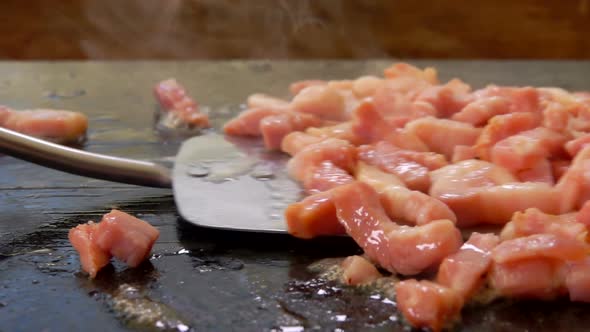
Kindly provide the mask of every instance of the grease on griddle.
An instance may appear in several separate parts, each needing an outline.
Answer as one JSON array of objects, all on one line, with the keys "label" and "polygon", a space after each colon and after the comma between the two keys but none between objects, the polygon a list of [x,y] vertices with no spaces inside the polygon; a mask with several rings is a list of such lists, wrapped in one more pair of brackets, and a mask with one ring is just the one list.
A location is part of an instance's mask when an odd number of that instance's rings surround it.
[{"label": "grease on griddle", "polygon": [[117,316],[122,321],[129,327],[139,329],[146,331],[174,331],[185,332],[190,330],[189,324],[175,312],[176,311],[164,304],[153,300],[144,293],[141,289],[129,284],[122,284],[114,293],[110,301],[110,306]]}]

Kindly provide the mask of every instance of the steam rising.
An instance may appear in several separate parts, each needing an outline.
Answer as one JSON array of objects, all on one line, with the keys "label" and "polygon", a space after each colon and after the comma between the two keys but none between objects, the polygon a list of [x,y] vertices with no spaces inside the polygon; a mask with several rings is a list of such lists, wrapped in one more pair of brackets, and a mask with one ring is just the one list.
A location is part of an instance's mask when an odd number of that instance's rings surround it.
[{"label": "steam rising", "polygon": [[379,10],[369,6],[363,10],[344,8],[352,2],[340,1],[287,0],[264,0],[248,1],[226,0],[169,0],[165,1],[143,0],[128,1],[85,1],[84,13],[96,37],[81,42],[81,48],[90,58],[123,57],[144,58],[266,58],[321,57],[325,58],[379,56],[386,55],[379,47],[368,24],[355,24],[355,21],[370,19],[372,11]]}]

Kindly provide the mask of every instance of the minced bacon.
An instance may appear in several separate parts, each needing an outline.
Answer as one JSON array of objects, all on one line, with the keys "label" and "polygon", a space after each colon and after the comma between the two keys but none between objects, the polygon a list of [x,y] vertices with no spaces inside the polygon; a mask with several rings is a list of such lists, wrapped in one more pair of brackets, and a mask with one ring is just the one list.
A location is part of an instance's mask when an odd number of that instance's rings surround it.
[{"label": "minced bacon", "polygon": [[[461,308],[485,288],[497,297],[547,299],[568,295],[572,301],[590,302],[590,247],[587,236],[590,217],[590,94],[549,87],[491,85],[475,90],[458,78],[441,83],[434,68],[421,69],[405,63],[397,63],[384,70],[382,76],[366,76],[342,81],[310,80],[295,82],[290,87],[293,99],[285,100],[261,94],[250,95],[247,109],[224,126],[227,135],[262,136],[268,149],[279,150],[292,156],[287,169],[294,179],[301,182],[309,196],[287,208],[285,214],[289,232],[296,237],[306,238],[347,233],[364,251],[364,257],[350,256],[343,265],[346,285],[364,284],[381,276],[372,264],[406,279],[396,285],[398,307],[412,326],[441,330],[460,316]],[[496,224],[497,233],[472,233],[466,242],[461,238],[460,227]]]}]

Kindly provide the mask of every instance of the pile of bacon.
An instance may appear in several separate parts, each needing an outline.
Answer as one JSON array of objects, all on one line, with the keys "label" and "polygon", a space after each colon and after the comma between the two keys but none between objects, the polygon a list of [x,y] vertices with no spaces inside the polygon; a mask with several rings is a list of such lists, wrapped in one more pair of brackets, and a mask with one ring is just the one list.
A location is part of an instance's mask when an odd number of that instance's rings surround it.
[{"label": "pile of bacon", "polygon": [[[590,260],[587,236],[590,219],[590,93],[572,93],[559,88],[499,86],[491,85],[476,91],[457,78],[441,84],[434,68],[419,69],[404,62],[385,69],[383,77],[368,76],[342,81],[301,81],[291,85],[292,99],[288,101],[260,94],[248,97],[248,109],[226,124],[224,130],[227,135],[262,136],[268,149],[282,151],[292,156],[288,164],[289,175],[301,182],[309,196],[285,209],[285,217],[291,234],[303,238],[348,233],[364,251],[364,257],[352,256],[342,264],[348,284],[367,283],[381,275],[373,264],[405,278],[395,286],[398,307],[412,326],[440,330],[456,320],[464,304],[485,289],[501,297],[544,299],[568,296],[573,301],[590,302]],[[465,243],[459,228],[485,225],[498,225],[498,233],[472,233]],[[416,280],[417,275],[434,277]]]}]

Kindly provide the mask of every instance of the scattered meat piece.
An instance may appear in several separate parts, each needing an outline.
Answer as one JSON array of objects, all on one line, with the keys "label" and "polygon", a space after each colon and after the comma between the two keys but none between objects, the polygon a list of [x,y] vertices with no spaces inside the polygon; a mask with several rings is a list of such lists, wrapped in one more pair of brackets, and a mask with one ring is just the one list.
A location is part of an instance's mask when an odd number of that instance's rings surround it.
[{"label": "scattered meat piece", "polygon": [[371,283],[376,280],[382,276],[372,263],[366,259],[357,255],[346,257],[346,259],[341,263],[342,270],[343,268],[342,279],[343,283],[347,285],[353,285],[353,286]]},{"label": "scattered meat piece", "polygon": [[441,331],[447,325],[451,323],[458,318],[460,311],[463,306],[463,300],[457,292],[447,287],[426,280],[418,281],[414,279],[409,279],[398,283],[395,287],[396,297],[398,307],[411,325],[415,328],[428,328],[435,332]]},{"label": "scattered meat piece", "polygon": [[309,127],[320,125],[321,121],[320,119],[310,114],[291,112],[283,112],[283,113],[263,118],[260,122],[260,128],[266,148],[270,150],[276,150],[280,149],[283,138],[292,132],[305,130]]},{"label": "scattered meat piece", "polygon": [[96,245],[106,252],[110,252],[115,257],[123,261],[131,267],[136,267],[148,257],[153,245],[159,236],[159,231],[148,223],[121,211],[117,210],[113,210],[109,213],[104,215],[95,232],[95,241]]},{"label": "scattered meat piece", "polygon": [[333,189],[333,196],[338,218],[345,227],[346,231],[363,249],[369,258],[377,262],[384,268],[390,271],[406,275],[416,274],[438,265],[447,255],[456,251],[461,245],[461,237],[459,231],[454,226],[453,222],[446,220],[433,221],[423,226],[410,227],[397,225],[388,218],[380,203],[378,194],[369,185],[359,182],[355,182]]},{"label": "scattered meat piece", "polygon": [[453,151],[452,160],[451,158],[452,163],[456,163],[460,161],[473,159],[477,159],[477,153],[474,147],[470,146],[460,145],[456,145],[458,146],[455,146]]},{"label": "scattered meat piece", "polygon": [[390,218],[396,221],[404,221],[412,224],[423,225],[435,220],[446,219],[456,222],[456,218],[453,212],[443,203],[421,192],[407,189],[401,180],[392,174],[384,172],[377,168],[361,161],[357,164],[356,175],[357,180],[367,184],[380,194],[381,203],[387,214]]},{"label": "scattered meat piece", "polygon": [[293,99],[291,103],[292,108],[296,111],[315,115],[326,120],[346,120],[349,116],[346,112],[345,101],[343,97],[336,89],[322,85],[314,85],[305,88],[298,93]]},{"label": "scattered meat piece", "polygon": [[530,182],[524,183],[517,182],[509,172],[502,168],[488,162],[475,160],[467,160],[430,172],[433,182],[429,192],[431,196],[438,199],[449,206],[457,216],[457,224],[462,227],[484,223],[499,224],[504,224],[509,221],[513,213],[532,207],[540,207],[545,213],[561,213],[560,192],[545,183],[534,183]]},{"label": "scattered meat piece", "polygon": [[185,124],[189,127],[206,128],[210,126],[208,115],[199,112],[199,106],[191,97],[187,95],[186,89],[179,83],[175,79],[171,78],[160,82],[154,87],[154,93],[162,109],[165,113],[161,123],[168,127],[175,128]]},{"label": "scattered meat piece", "polygon": [[565,282],[569,295],[570,301],[586,302],[590,302],[590,257],[586,257],[585,259],[578,261],[569,263],[567,269]]},{"label": "scattered meat piece", "polygon": [[385,116],[406,116],[412,119],[428,116],[437,116],[437,111],[431,104],[420,101],[416,102],[412,100],[414,95],[427,88],[430,85],[424,81],[409,77],[406,77],[393,80],[387,80],[377,87],[372,99],[379,113]]},{"label": "scattered meat piece", "polygon": [[459,112],[452,115],[451,119],[456,121],[468,123],[474,126],[481,126],[486,124],[488,120],[495,116],[510,113],[510,102],[506,98],[498,97],[490,97],[488,98],[477,99],[468,104]]},{"label": "scattered meat piece", "polygon": [[309,128],[305,131],[306,133],[317,137],[326,138],[335,138],[345,140],[355,145],[359,144],[356,140],[357,138],[352,131],[352,122],[343,122],[336,125],[329,126],[325,126],[320,128],[313,127]]},{"label": "scattered meat piece", "polygon": [[563,175],[567,172],[571,163],[571,161],[570,160],[558,159],[559,160],[554,160],[550,161],[552,169],[553,179],[554,177],[555,181],[559,181]]},{"label": "scattered meat piece", "polygon": [[584,242],[578,241],[574,241],[569,237],[561,235],[549,234],[535,234],[529,236],[506,240],[496,246],[492,252],[492,258],[497,263],[505,263],[541,257],[563,260],[577,260],[582,259],[588,255],[589,249],[588,245]]},{"label": "scattered meat piece", "polygon": [[423,70],[409,64],[405,63],[397,63],[389,67],[384,70],[384,76],[389,79],[394,79],[400,77],[413,77],[418,79],[423,80],[431,84],[438,84],[437,72],[435,68],[431,67],[427,67]]},{"label": "scattered meat piece", "polygon": [[432,105],[437,112],[431,115],[437,115],[444,118],[447,118],[465,108],[472,99],[470,86],[458,79],[454,79],[443,85],[433,86],[425,89],[417,96],[415,100],[418,101],[426,102]]},{"label": "scattered meat piece", "polygon": [[237,117],[232,119],[225,124],[223,128],[224,132],[229,135],[244,136],[261,136],[262,134],[260,127],[260,123],[264,118],[281,114],[282,112],[274,109],[258,108],[253,109],[249,109],[240,113]]},{"label": "scattered meat piece", "polygon": [[565,265],[562,261],[541,257],[538,257],[525,260],[521,260],[503,264],[493,263],[489,277],[492,288],[501,295],[508,297],[519,298],[526,298],[547,300],[552,299],[565,293]]},{"label": "scattered meat piece", "polygon": [[474,127],[472,125],[456,121],[431,117],[425,117],[413,121],[407,124],[406,128],[409,132],[414,134],[426,144],[431,151],[442,154],[449,160],[452,158],[454,147],[458,145],[465,145],[469,146],[474,145],[482,130]]},{"label": "scattered meat piece", "polygon": [[295,95],[299,94],[302,90],[308,87],[313,86],[324,86],[328,84],[328,82],[323,80],[304,80],[302,81],[298,81],[291,84],[290,85],[289,89],[292,94]]},{"label": "scattered meat piece", "polygon": [[356,161],[356,148],[347,141],[329,138],[317,143],[309,145],[304,148],[291,159],[288,161],[287,168],[290,175],[295,179],[302,181],[306,176],[307,171],[313,168],[325,161],[330,161],[336,166],[348,172],[353,171]]},{"label": "scattered meat piece", "polygon": [[403,181],[396,176],[390,173],[385,172],[374,166],[372,166],[362,161],[358,161],[356,168],[355,175],[356,179],[369,185],[376,191],[381,194],[385,189],[391,186],[400,187],[405,187]]},{"label": "scattered meat piece", "polygon": [[373,96],[378,87],[383,84],[384,80],[375,76],[362,76],[354,80],[352,87],[353,92],[357,98],[363,98]]},{"label": "scattered meat piece", "polygon": [[281,143],[281,150],[287,153],[292,156],[296,154],[304,148],[309,145],[314,144],[321,142],[324,138],[323,138],[302,132],[296,131],[290,133],[284,137]]},{"label": "scattered meat piece", "polygon": [[270,110],[274,110],[278,112],[290,110],[290,105],[288,101],[260,93],[256,93],[249,96],[247,100],[247,105],[249,109],[253,109],[260,108]]},{"label": "scattered meat piece", "polygon": [[576,156],[573,160],[570,166],[560,179],[555,187],[560,194],[561,212],[567,212],[571,211],[574,209],[579,209],[586,201],[590,200],[590,175],[587,171],[590,167],[590,146],[583,148]]},{"label": "scattered meat piece", "polygon": [[341,185],[352,182],[354,179],[351,175],[344,170],[336,166],[331,161],[324,161],[310,171],[303,180],[303,185],[307,192],[311,194],[328,190]]},{"label": "scattered meat piece", "polygon": [[381,202],[389,217],[395,220],[401,220],[411,224],[422,225],[435,221],[443,219],[449,220],[454,223],[458,220],[452,210],[442,202],[424,193],[397,186],[399,187],[387,187],[381,194]]},{"label": "scattered meat piece", "polygon": [[565,143],[565,149],[572,158],[576,156],[579,151],[586,146],[590,145],[590,134],[586,134]]},{"label": "scattered meat piece", "polygon": [[538,127],[504,139],[496,143],[492,149],[491,154],[491,161],[512,171],[518,171],[535,167],[537,163],[546,158],[551,157],[558,157],[563,154],[563,146],[567,139],[564,135],[542,127]]},{"label": "scattered meat piece", "polygon": [[329,191],[316,194],[307,197],[301,201],[288,206],[285,212],[285,219],[287,224],[288,232],[295,237],[306,239],[310,239],[318,236],[329,235],[338,235],[345,234],[345,230],[337,218],[335,206],[331,197],[332,193]]},{"label": "scattered meat piece", "polygon": [[508,86],[502,87],[494,85],[490,85],[483,89],[478,90],[473,93],[477,99],[493,97],[503,97],[510,101],[510,112],[514,113],[519,112],[524,112],[537,113],[541,111],[541,104],[540,106],[541,97],[538,90],[532,87],[510,87]]},{"label": "scattered meat piece", "polygon": [[428,151],[428,147],[415,135],[402,128],[405,124],[399,124],[395,122],[397,119],[385,118],[377,111],[373,103],[364,100],[352,113],[352,120],[351,131],[355,138],[354,141],[357,144],[368,144],[384,140],[400,148],[416,151],[424,152]]},{"label": "scattered meat piece", "polygon": [[552,165],[550,161],[546,159],[542,159],[535,165],[531,168],[518,171],[516,175],[519,181],[524,182],[536,182],[545,183],[550,185],[554,185],[555,183],[553,175],[553,170]]},{"label": "scattered meat piece", "polygon": [[474,232],[466,243],[465,242],[458,252],[451,255],[444,259],[439,268],[437,276],[437,282],[454,290],[465,300],[474,295],[484,282],[484,277],[488,271],[491,265],[491,251],[499,242],[499,237],[491,233],[485,234]]},{"label": "scattered meat piece", "polygon": [[381,141],[374,145],[366,145],[358,147],[358,159],[363,161],[368,164],[376,166],[385,171],[393,174],[402,179],[409,189],[422,191],[427,191],[430,185],[429,171],[435,169],[445,166],[447,164],[444,157],[435,153],[427,152],[419,152],[401,149],[388,142]]},{"label": "scattered meat piece", "polygon": [[590,227],[590,201],[586,201],[582,206],[576,216],[575,220],[580,223],[585,225],[586,227]]},{"label": "scattered meat piece", "polygon": [[553,234],[582,242],[586,241],[587,231],[585,224],[577,221],[578,213],[571,213],[559,215],[555,215],[543,213],[539,208],[530,208],[523,211],[515,212],[510,222],[505,225],[500,235],[503,240],[507,240],[537,234]]},{"label": "scattered meat piece", "polygon": [[88,223],[79,225],[69,230],[68,238],[72,245],[79,254],[82,267],[83,270],[89,274],[91,278],[95,278],[99,270],[109,264],[111,256],[108,251],[104,251],[100,248],[99,248],[95,242],[96,232],[99,225],[89,220]]},{"label": "scattered meat piece", "polygon": [[0,105],[0,126],[20,133],[51,141],[62,144],[75,143],[79,143],[85,138],[88,126],[88,119],[84,114],[77,112],[61,110],[43,109],[16,111]]},{"label": "scattered meat piece", "polygon": [[490,119],[478,138],[474,147],[478,155],[481,159],[489,161],[491,160],[490,151],[493,146],[498,142],[504,139],[524,131],[530,130],[538,126],[541,120],[538,114],[534,113],[524,113],[520,112],[494,116]]}]

